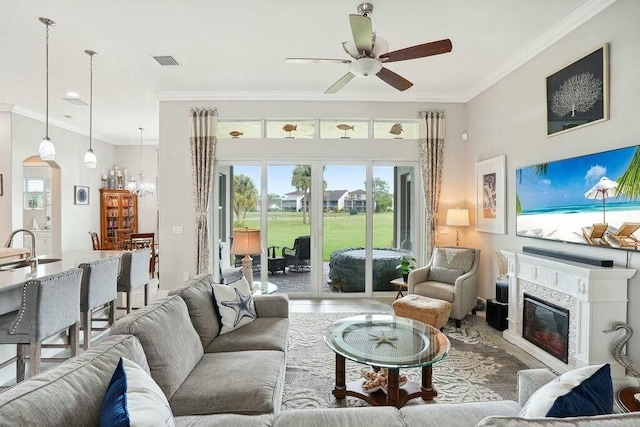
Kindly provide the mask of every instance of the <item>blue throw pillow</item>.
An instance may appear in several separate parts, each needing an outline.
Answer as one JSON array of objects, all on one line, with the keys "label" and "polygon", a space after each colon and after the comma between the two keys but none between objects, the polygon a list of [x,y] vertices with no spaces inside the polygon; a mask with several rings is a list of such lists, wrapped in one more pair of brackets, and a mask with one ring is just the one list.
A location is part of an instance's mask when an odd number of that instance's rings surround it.
[{"label": "blue throw pillow", "polygon": [[543,386],[534,393],[521,411],[520,416],[526,418],[551,417],[559,418],[613,414],[613,389],[609,364],[588,366],[572,370],[564,374]]},{"label": "blue throw pillow", "polygon": [[160,426],[175,426],[172,413],[165,395],[148,373],[135,363],[125,358],[121,357],[113,375],[104,397],[99,420],[99,426],[119,427]]}]

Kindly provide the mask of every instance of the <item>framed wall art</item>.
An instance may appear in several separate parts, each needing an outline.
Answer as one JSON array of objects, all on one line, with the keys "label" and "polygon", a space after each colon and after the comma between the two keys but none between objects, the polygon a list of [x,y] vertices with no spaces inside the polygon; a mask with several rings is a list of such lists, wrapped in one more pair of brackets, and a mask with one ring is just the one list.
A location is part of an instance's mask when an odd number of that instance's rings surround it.
[{"label": "framed wall art", "polygon": [[74,204],[79,205],[88,205],[89,203],[89,187],[87,186],[74,186]]},{"label": "framed wall art", "polygon": [[506,156],[502,155],[497,157],[478,162],[476,166],[476,191],[477,195],[476,204],[476,231],[500,234],[506,234],[506,181],[505,176]]},{"label": "framed wall art", "polygon": [[555,135],[609,119],[608,44],[604,45],[593,52],[558,71],[546,78],[547,130],[547,136]]}]

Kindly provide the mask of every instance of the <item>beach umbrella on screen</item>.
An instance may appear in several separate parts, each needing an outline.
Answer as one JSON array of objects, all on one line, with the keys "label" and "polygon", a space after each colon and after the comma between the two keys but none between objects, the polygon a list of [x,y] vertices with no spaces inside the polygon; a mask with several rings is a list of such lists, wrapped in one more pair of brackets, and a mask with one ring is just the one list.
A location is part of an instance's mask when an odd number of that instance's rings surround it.
[{"label": "beach umbrella on screen", "polygon": [[617,187],[618,187],[618,183],[604,176],[603,176],[594,186],[583,195],[586,199],[602,200],[603,222],[605,222],[605,199],[609,197],[613,197],[617,196],[618,192]]}]

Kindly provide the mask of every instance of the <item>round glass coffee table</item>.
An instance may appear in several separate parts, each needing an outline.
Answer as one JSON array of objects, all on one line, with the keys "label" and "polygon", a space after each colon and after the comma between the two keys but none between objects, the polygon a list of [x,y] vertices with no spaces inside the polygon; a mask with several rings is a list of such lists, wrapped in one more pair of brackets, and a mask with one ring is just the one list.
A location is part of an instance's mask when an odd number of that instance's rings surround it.
[{"label": "round glass coffee table", "polygon": [[[438,395],[432,384],[432,365],[446,357],[451,349],[448,338],[438,330],[421,322],[406,318],[380,314],[367,314],[342,319],[330,325],[324,337],[326,344],[336,353],[335,384],[332,394],[338,399],[343,399],[347,396],[353,396],[364,400],[372,405],[386,405],[400,408],[409,400],[419,397],[427,401]],[[363,389],[364,379],[346,383],[345,372],[345,359],[351,360],[378,368],[388,368],[388,373],[386,393],[382,390],[370,393]],[[404,385],[399,387],[399,369],[413,367],[422,367],[422,382],[418,384],[409,381]]]}]

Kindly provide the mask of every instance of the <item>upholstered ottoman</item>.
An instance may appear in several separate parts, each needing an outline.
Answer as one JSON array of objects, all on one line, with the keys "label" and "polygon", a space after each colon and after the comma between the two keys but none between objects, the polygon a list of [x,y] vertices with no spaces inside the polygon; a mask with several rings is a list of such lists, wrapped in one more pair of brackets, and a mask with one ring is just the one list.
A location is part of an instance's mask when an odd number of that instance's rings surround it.
[{"label": "upholstered ottoman", "polygon": [[392,303],[392,307],[396,316],[404,317],[420,321],[437,329],[441,329],[447,324],[451,310],[452,304],[446,301],[435,299],[414,294],[410,294],[396,300]]}]

